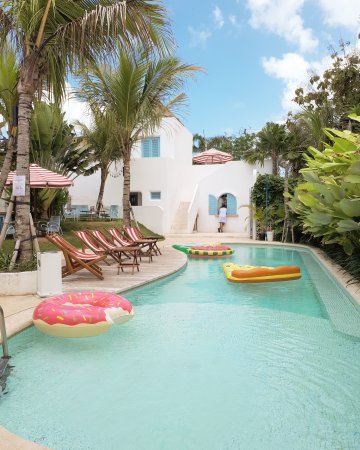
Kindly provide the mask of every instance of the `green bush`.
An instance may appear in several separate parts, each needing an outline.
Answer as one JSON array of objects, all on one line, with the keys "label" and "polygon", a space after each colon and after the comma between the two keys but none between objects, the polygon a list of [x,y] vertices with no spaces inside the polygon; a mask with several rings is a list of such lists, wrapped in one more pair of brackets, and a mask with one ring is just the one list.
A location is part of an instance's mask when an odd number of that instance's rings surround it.
[{"label": "green bush", "polygon": [[[347,255],[360,250],[360,135],[346,131],[340,131],[332,129],[324,129],[326,134],[332,143],[326,145],[323,153],[312,147],[308,149],[309,155],[305,156],[307,167],[301,170],[305,182],[298,186],[290,203],[290,207],[299,217],[305,232],[316,238],[320,238],[322,244],[336,244],[341,246]],[[351,117],[360,122],[360,118]]]},{"label": "green bush", "polygon": [[[255,217],[259,222],[261,228],[265,228],[265,221],[267,221],[266,225],[274,229],[275,234],[281,233],[285,215],[284,206],[284,178],[276,175],[267,174],[265,175],[259,175],[252,190],[251,199],[252,202],[255,207]],[[296,184],[296,178],[289,178],[289,192],[294,192],[294,188]],[[267,218],[266,216],[266,185],[268,190],[268,199]]]}]

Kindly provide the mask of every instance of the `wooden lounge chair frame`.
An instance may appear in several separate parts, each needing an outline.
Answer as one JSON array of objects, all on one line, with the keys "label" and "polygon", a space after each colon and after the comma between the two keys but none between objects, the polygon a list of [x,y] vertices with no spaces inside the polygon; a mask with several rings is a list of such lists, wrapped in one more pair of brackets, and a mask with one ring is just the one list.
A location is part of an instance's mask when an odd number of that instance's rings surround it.
[{"label": "wooden lounge chair frame", "polygon": [[[104,250],[104,248],[99,246],[94,238],[92,239],[88,232],[85,230],[79,230],[75,231],[72,231],[75,236],[81,241],[82,247],[84,253],[86,248],[90,250],[96,255],[104,255],[113,257],[113,258],[117,263],[118,261],[118,257],[113,255],[112,253],[107,250]],[[104,262],[108,265],[110,265],[110,264],[105,258]]]},{"label": "wooden lounge chair frame", "polygon": [[155,254],[157,254],[161,255],[161,253],[160,249],[157,244],[157,243],[160,239],[159,237],[151,236],[145,236],[135,227],[126,227],[125,226],[124,231],[126,234],[132,241],[137,242],[146,241],[150,241],[154,242],[153,251],[154,249]]},{"label": "wooden lounge chair frame", "polygon": [[154,241],[150,239],[138,239],[134,236],[129,227],[124,227],[123,232],[126,237],[134,244],[132,245],[138,245],[147,246],[148,248],[147,252],[146,250],[146,255],[149,251],[149,254],[153,255],[157,255],[157,251],[155,247],[155,241]]},{"label": "wooden lounge chair frame", "polygon": [[[89,233],[104,250],[108,251],[110,256],[111,256],[117,261],[118,265],[118,275],[121,269],[122,273],[125,267],[132,267],[132,273],[133,275],[135,267],[139,273],[139,266],[138,257],[140,253],[140,246],[122,246],[120,247],[109,241],[105,235],[99,230],[89,230]],[[129,259],[129,257],[132,258],[132,262],[125,262],[124,258]]]},{"label": "wooden lounge chair frame", "polygon": [[140,261],[143,257],[147,257],[149,258],[149,262],[152,262],[153,247],[153,243],[146,242],[142,243],[138,243],[134,244],[134,242],[129,240],[124,236],[121,233],[117,228],[113,227],[109,229],[107,229],[107,231],[111,236],[113,240],[119,244],[124,247],[130,247],[136,245],[139,247],[139,253]]},{"label": "wooden lounge chair frame", "polygon": [[104,279],[102,272],[102,270],[98,265],[98,263],[106,258],[106,255],[102,255],[100,256],[87,254],[78,250],[63,238],[56,234],[45,236],[51,243],[60,249],[63,253],[65,260],[66,265],[62,267],[62,278],[75,273],[80,270],[85,269],[89,271],[98,278],[102,280]]}]

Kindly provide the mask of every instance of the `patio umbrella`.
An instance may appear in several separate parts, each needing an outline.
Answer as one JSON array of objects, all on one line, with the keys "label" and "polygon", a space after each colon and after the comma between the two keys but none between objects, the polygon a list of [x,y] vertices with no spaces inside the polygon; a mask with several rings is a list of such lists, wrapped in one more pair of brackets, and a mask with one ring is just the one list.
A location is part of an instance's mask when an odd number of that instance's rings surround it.
[{"label": "patio umbrella", "polygon": [[[73,185],[73,181],[69,178],[41,167],[36,164],[30,164],[30,188],[59,188],[68,187]],[[17,172],[14,171],[9,173],[6,183],[6,187],[12,185],[13,179]]]},{"label": "patio umbrella", "polygon": [[[73,181],[69,178],[41,167],[36,164],[30,164],[29,172],[30,174],[30,188],[61,188],[68,187],[73,185]],[[0,235],[0,250],[6,235],[6,231],[9,224],[13,208],[14,196],[12,195],[6,214],[3,226]],[[16,171],[11,171],[7,177],[6,186],[11,186],[15,175],[16,175]],[[30,226],[32,234],[36,240],[36,235],[31,214],[30,215]],[[37,241],[35,240],[37,251],[40,251]]]},{"label": "patio umbrella", "polygon": [[196,164],[225,164],[225,163],[233,160],[233,156],[231,154],[215,149],[209,149],[194,157],[193,158],[193,163]]}]

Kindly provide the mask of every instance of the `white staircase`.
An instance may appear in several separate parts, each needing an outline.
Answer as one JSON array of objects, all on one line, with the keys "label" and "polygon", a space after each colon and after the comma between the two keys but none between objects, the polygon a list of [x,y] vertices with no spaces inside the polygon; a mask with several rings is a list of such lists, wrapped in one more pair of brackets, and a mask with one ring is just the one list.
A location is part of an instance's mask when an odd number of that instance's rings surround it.
[{"label": "white staircase", "polygon": [[174,220],[171,227],[171,234],[177,234],[188,233],[187,226],[188,228],[188,211],[190,203],[191,202],[180,202],[179,206],[175,215]]}]

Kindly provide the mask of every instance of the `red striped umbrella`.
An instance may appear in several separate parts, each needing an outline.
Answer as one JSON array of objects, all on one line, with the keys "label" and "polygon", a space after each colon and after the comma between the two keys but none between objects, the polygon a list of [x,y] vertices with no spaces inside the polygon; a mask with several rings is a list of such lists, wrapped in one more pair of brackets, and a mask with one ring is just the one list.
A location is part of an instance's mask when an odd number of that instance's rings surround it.
[{"label": "red striped umbrella", "polygon": [[[73,181],[71,179],[57,173],[48,170],[41,167],[36,164],[30,164],[30,188],[59,188],[68,187],[73,185]],[[16,175],[15,171],[9,173],[6,183],[6,187],[12,185],[14,175]]]},{"label": "red striped umbrella", "polygon": [[194,157],[193,158],[193,163],[198,164],[223,164],[225,163],[233,160],[233,156],[231,154],[217,150],[218,149],[209,149]]}]

